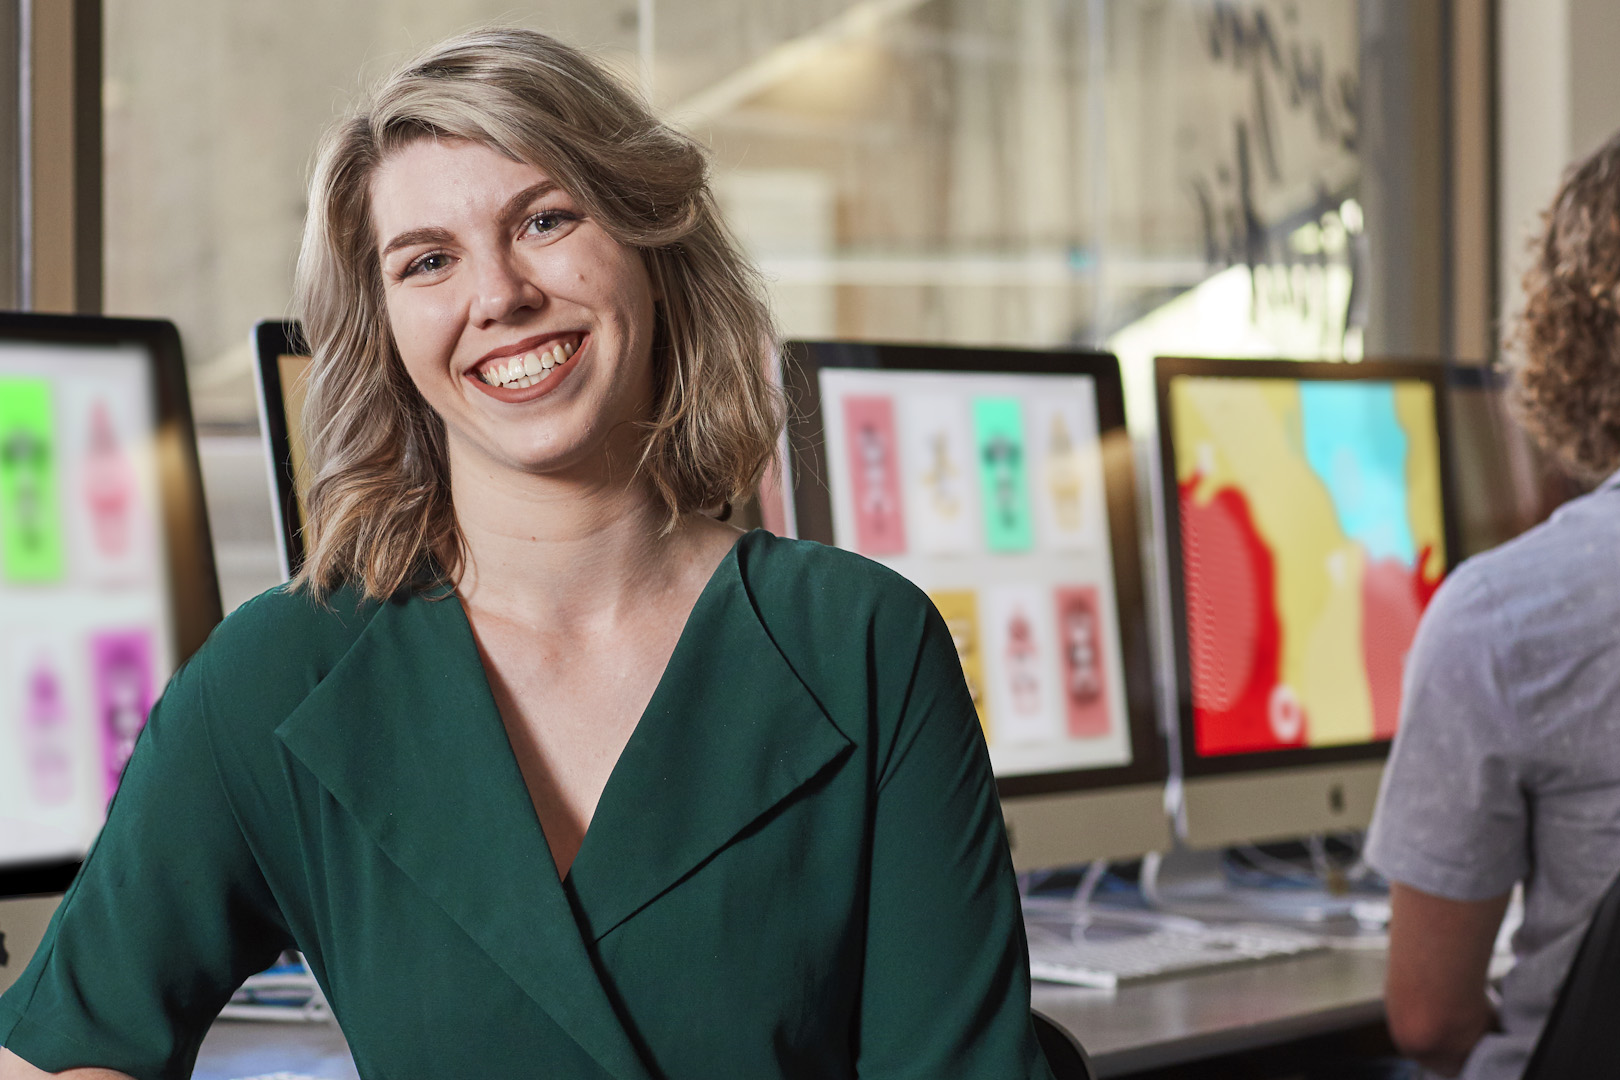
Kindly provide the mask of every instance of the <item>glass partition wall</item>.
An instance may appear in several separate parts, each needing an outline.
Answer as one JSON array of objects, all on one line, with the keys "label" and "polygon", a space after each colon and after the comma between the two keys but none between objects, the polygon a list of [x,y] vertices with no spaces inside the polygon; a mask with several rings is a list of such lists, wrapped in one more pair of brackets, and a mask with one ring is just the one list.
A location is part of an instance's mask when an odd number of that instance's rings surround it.
[{"label": "glass partition wall", "polygon": [[1110,344],[1126,357],[1138,414],[1151,404],[1142,379],[1153,352],[1351,358],[1366,353],[1440,354],[1446,347],[1445,4],[1439,0],[870,0],[556,0],[517,8],[490,0],[285,0],[269,7],[194,0],[104,0],[106,310],[175,318],[189,347],[199,419],[215,426],[252,424],[246,331],[254,320],[286,313],[309,158],[318,133],[366,83],[410,51],[464,26],[499,20],[533,26],[595,50],[714,152],[716,186],[731,226],[767,272],[784,332],[799,336],[1025,345]]},{"label": "glass partition wall", "polygon": [[[1489,47],[1479,51],[1472,98],[1453,76],[1455,22],[1489,17],[1445,0],[549,0],[514,7],[506,0],[287,0],[261,5],[192,0],[102,0],[105,311],[173,318],[183,331],[197,419],[205,432],[251,434],[256,426],[248,334],[257,319],[286,317],[311,155],[320,132],[373,81],[408,54],[462,28],[493,22],[531,26],[593,51],[713,153],[715,188],[731,228],[767,273],[780,326],[787,336],[987,345],[1107,347],[1122,357],[1132,428],[1145,440],[1155,427],[1150,365],[1154,354],[1341,359],[1376,356],[1488,358],[1490,297],[1453,284],[1488,278],[1489,244],[1453,234],[1490,231],[1490,199],[1460,197],[1451,152],[1463,144],[1471,178],[1488,154],[1456,133],[1489,130]],[[1485,450],[1465,453],[1469,552],[1503,540],[1542,514],[1551,482],[1503,411],[1478,405],[1456,430]],[[222,558],[229,604],[274,583],[275,568],[255,443],[216,441],[203,447]],[[1469,129],[1453,113],[1478,98]]]}]

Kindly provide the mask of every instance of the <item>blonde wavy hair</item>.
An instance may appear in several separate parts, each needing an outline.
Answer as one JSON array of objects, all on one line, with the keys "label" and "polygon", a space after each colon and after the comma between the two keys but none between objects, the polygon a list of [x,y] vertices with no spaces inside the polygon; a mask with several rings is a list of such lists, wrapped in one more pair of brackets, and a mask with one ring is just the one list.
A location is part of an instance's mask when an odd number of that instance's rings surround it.
[{"label": "blonde wavy hair", "polygon": [[638,466],[668,511],[667,530],[685,513],[731,506],[753,493],[784,420],[781,396],[768,371],[776,335],[758,276],[727,235],[708,184],[706,157],[697,144],[656,119],[641,101],[583,53],[538,32],[484,28],[435,45],[385,79],[362,109],[327,132],[317,155],[295,285],[295,302],[313,358],[304,415],[308,453],[304,563],[293,584],[321,598],[351,582],[371,598],[386,598],[414,579],[431,556],[444,574],[455,576],[466,554],[450,497],[444,425],[408,378],[395,346],[384,303],[379,248],[369,206],[371,176],[390,155],[420,139],[445,138],[478,143],[547,172],[611,238],[641,253],[658,300],[653,349],[656,393]]}]

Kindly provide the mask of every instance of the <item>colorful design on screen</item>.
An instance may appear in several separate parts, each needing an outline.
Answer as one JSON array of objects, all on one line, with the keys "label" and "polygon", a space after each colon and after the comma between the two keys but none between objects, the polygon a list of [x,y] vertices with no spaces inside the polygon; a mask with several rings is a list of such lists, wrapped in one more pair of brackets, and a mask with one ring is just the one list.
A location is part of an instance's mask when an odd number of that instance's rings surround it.
[{"label": "colorful design on screen", "polygon": [[1069,586],[1056,589],[1056,615],[1063,675],[1063,694],[1068,734],[1074,738],[1095,738],[1109,734],[1111,726],[1106,691],[1103,631],[1098,590],[1092,586]]},{"label": "colorful design on screen", "polygon": [[74,792],[74,764],[71,724],[62,674],[49,651],[42,647],[24,663],[23,722],[22,742],[33,799],[39,806],[58,806],[69,802]]},{"label": "colorful design on screen", "polygon": [[899,555],[906,551],[905,526],[901,500],[898,449],[893,403],[888,397],[852,396],[844,399],[847,449],[856,523],[857,549],[866,555]]},{"label": "colorful design on screen", "polygon": [[106,797],[110,801],[116,791],[139,734],[144,727],[153,704],[154,691],[152,635],[145,630],[103,632],[93,638],[91,644]]},{"label": "colorful design on screen", "polygon": [[937,590],[928,593],[945,622],[960,660],[966,684],[971,696],[987,742],[993,742],[994,738],[985,691],[981,646],[980,619],[976,594],[971,590]]},{"label": "colorful design on screen", "polygon": [[1033,530],[1027,481],[1027,461],[1021,403],[1018,399],[1007,397],[981,397],[973,401],[973,417],[979,459],[980,481],[988,547],[993,551],[1028,551],[1033,545]]},{"label": "colorful design on screen", "polygon": [[0,569],[7,580],[18,582],[56,582],[63,576],[65,565],[61,527],[58,519],[55,434],[50,384],[40,378],[0,377]]},{"label": "colorful design on screen", "polygon": [[1196,746],[1205,755],[1363,743],[1391,738],[1397,726],[1403,665],[1423,610],[1439,584],[1445,562],[1433,390],[1423,382],[1307,382],[1183,377],[1171,389]]}]

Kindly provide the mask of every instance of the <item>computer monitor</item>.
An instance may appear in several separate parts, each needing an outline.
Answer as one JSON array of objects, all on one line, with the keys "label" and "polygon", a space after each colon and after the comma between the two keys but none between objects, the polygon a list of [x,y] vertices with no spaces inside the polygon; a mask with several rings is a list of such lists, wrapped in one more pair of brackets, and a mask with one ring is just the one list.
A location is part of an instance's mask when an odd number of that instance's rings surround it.
[{"label": "computer monitor", "polygon": [[149,708],[175,667],[200,645],[222,616],[179,341],[173,324],[160,321],[0,313],[0,931],[8,963],[0,967],[0,988],[15,979],[55,900],[19,901],[64,891],[91,846]]},{"label": "computer monitor", "polygon": [[1448,400],[1451,421],[1453,474],[1460,545],[1457,562],[1503,543],[1545,520],[1560,504],[1581,494],[1584,486],[1568,476],[1538,446],[1516,417],[1510,376],[1502,370],[1479,364],[1454,364],[1447,367]]},{"label": "computer monitor", "polygon": [[290,578],[302,566],[304,555],[302,532],[305,518],[302,491],[305,450],[302,425],[302,413],[312,356],[297,321],[266,320],[254,325],[253,340],[261,428],[265,434],[273,498],[273,512],[278,530],[278,549],[284,576]]},{"label": "computer monitor", "polygon": [[1361,828],[1369,823],[1385,756],[1397,726],[1404,662],[1421,615],[1458,549],[1451,507],[1446,369],[1437,363],[1312,363],[1159,358],[1156,364],[1162,479],[1160,498],[1176,675],[1177,722],[1173,742],[1179,786],[1178,827],[1188,846],[1200,848]]},{"label": "computer monitor", "polygon": [[951,629],[984,728],[1017,866],[1023,870],[1134,856],[1169,845],[1163,798],[1167,769],[1158,730],[1143,590],[1136,483],[1117,361],[1103,353],[791,341],[784,349],[784,377],[790,403],[792,533],[859,552],[905,575],[930,595]]}]

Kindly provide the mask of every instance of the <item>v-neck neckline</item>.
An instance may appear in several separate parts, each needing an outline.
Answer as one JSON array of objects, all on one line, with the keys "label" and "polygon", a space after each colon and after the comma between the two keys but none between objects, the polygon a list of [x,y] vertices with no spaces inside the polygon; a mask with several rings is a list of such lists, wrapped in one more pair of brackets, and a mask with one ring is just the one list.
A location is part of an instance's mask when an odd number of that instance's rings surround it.
[{"label": "v-neck neckline", "polygon": [[527,996],[539,1004],[616,1080],[652,1080],[603,982],[596,944],[688,880],[777,806],[849,755],[855,743],[824,709],[770,631],[762,607],[794,619],[773,579],[804,572],[788,543],[757,530],[739,539],[696,601],[662,678],[612,773],[567,881],[560,879],[488,686],[472,676],[477,647],[459,605],[452,611],[442,590],[418,587],[377,605],[335,663],[277,728],[274,736],[388,860],[468,935]]},{"label": "v-neck neckline", "polygon": [[721,604],[720,593],[734,581],[740,582],[739,550],[755,531],[751,530],[736,537],[705,583],[687,616],[652,693],[637,719],[608,776],[567,872],[560,875],[545,827],[521,767],[483,659],[465,602],[457,590],[451,585],[444,599],[454,601],[462,626],[473,649],[473,660],[484,682],[484,691],[492,705],[515,770],[521,779],[524,798],[532,812],[543,842],[544,854],[552,874],[572,903],[574,870],[587,851],[601,810],[622,783],[615,785],[623,762],[633,747],[647,739],[643,732],[649,717],[655,715],[655,707],[663,704],[672,672],[677,672],[689,649],[688,643],[694,626],[710,614],[707,608]]}]

